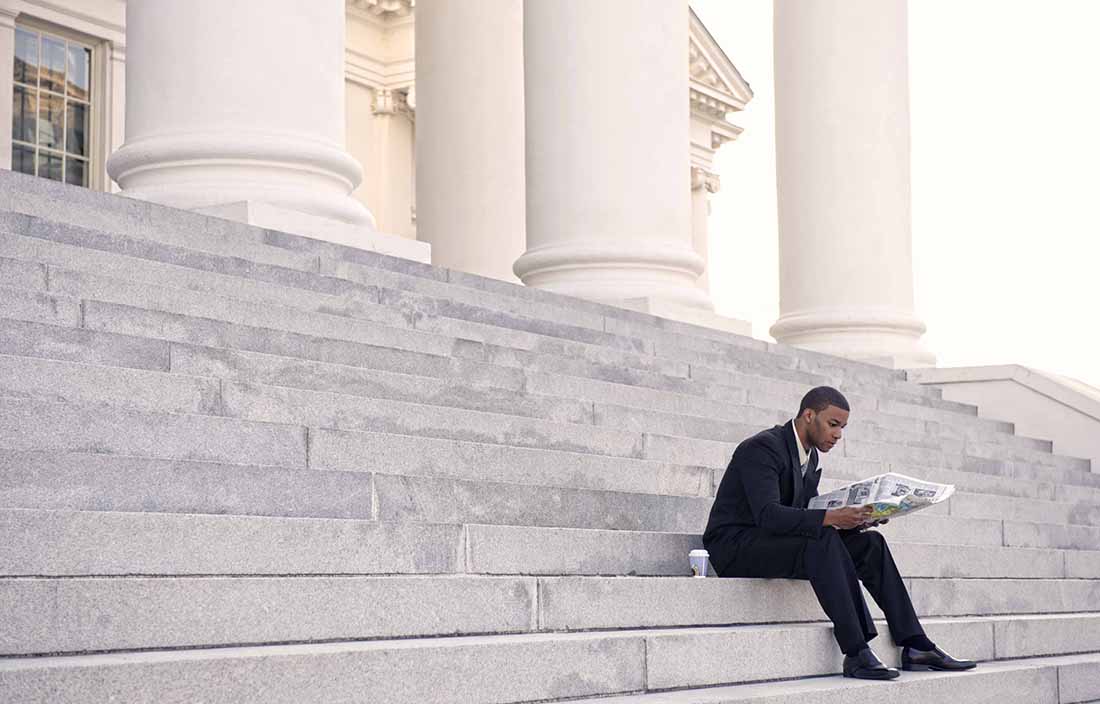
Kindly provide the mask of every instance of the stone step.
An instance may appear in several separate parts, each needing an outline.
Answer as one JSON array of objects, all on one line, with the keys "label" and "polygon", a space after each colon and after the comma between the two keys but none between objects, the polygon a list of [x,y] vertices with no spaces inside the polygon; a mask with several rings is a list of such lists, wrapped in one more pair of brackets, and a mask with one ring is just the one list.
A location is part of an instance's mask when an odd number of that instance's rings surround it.
[{"label": "stone step", "polygon": [[[308,644],[5,659],[0,662],[0,684],[19,701],[30,701],[45,690],[54,704],[93,701],[135,701],[151,690],[165,703],[215,699],[245,703],[368,701],[384,704],[428,704],[461,701],[500,703],[553,700],[836,674],[842,661],[826,625],[742,626],[713,629],[687,629],[587,634],[548,633]],[[892,683],[871,683],[831,678],[771,683],[766,688],[738,687],[606,699],[611,702],[846,701],[855,697],[879,697],[889,687],[891,701],[1005,701],[1080,702],[1100,691],[1094,679],[1100,670],[1100,655],[1081,655],[986,663],[967,673],[911,673]],[[928,622],[929,635],[984,661],[1001,656],[993,640],[1004,619],[971,619]],[[1078,627],[1061,638],[1062,647],[1086,649],[1091,639]],[[253,629],[282,630],[286,622],[268,617],[254,620]],[[878,650],[888,663],[897,664],[896,650],[884,643]],[[730,657],[730,653],[774,653],[773,657]]]},{"label": "stone step", "polygon": [[[5,214],[7,229],[44,238],[71,242],[81,225],[96,228],[101,232],[191,250],[240,258],[243,254],[258,261],[268,261],[288,252],[310,254],[300,260],[287,256],[287,263],[304,271],[326,271],[340,267],[400,277],[404,284],[394,288],[410,290],[419,285],[434,284],[438,287],[427,292],[446,300],[460,300],[465,294],[478,296],[468,301],[481,305],[488,296],[495,302],[520,300],[525,311],[544,305],[548,311],[543,317],[557,320],[580,311],[604,319],[603,331],[624,335],[644,332],[663,340],[700,342],[704,344],[720,343],[719,349],[738,347],[757,349],[798,360],[798,366],[818,366],[851,371],[872,384],[891,383],[904,379],[904,373],[774,344],[587,301],[575,299],[460,272],[451,271],[370,252],[145,203],[139,204],[92,192],[74,193],[62,186],[58,192],[51,192],[51,187],[5,173],[7,191],[0,207],[13,212]],[[940,390],[901,385],[919,397],[941,398]],[[588,326],[601,329],[590,320]]]},{"label": "stone step", "polygon": [[[587,529],[502,525],[383,521],[344,519],[63,510],[3,508],[0,517],[7,539],[0,552],[0,576],[163,575],[440,574],[457,573],[513,575],[680,576],[687,574],[687,553],[702,545],[698,533]],[[904,542],[891,537],[892,552],[906,577],[1100,579],[1100,551],[1035,549]]]},{"label": "stone step", "polygon": [[[169,289],[159,286],[143,285],[83,272],[79,273],[62,269],[54,270],[49,285],[58,293],[77,297],[92,296],[112,302],[145,306],[147,302],[155,308],[178,312],[183,311],[201,316],[210,312],[212,302],[218,310],[230,311],[230,320],[259,319],[253,306],[232,298],[210,300],[210,295],[189,290]],[[363,303],[361,299],[376,296],[377,289],[371,289],[352,302],[357,309],[365,306],[377,312],[372,314],[376,322],[401,325],[408,314],[393,313],[388,316],[377,311],[381,307],[373,303]],[[235,278],[217,275],[227,283],[216,290],[231,288],[233,293],[239,293]],[[93,261],[80,264],[96,272],[103,270],[112,271],[119,266],[99,266]],[[507,341],[533,350],[539,343],[527,339]],[[174,278],[159,271],[147,273],[147,278],[162,284],[162,278]],[[314,304],[311,309],[323,312],[333,309],[333,303]],[[128,260],[122,270],[128,273],[134,268]],[[33,238],[18,238],[23,241],[36,242]],[[70,254],[64,261],[72,260],[77,254]],[[200,287],[205,291],[212,287],[204,284]],[[274,317],[279,318],[278,311],[273,311]],[[416,338],[407,344],[417,343]],[[231,314],[236,310],[236,318]]]},{"label": "stone step", "polygon": [[[0,450],[33,451],[95,452],[164,459],[294,467],[306,462],[307,434],[311,467],[348,470],[363,469],[360,458],[381,456],[363,446],[389,435],[407,436],[406,445],[425,462],[419,446],[432,443],[414,442],[411,434],[437,433],[451,436],[437,439],[598,454],[635,459],[659,436],[615,434],[579,425],[528,422],[524,419],[492,414],[233,383],[223,384],[220,405],[232,418],[82,406],[15,399],[0,401]],[[485,522],[542,525],[695,532],[703,530],[711,499],[605,491],[564,486],[551,488],[507,482],[487,482],[480,464],[474,481],[443,477],[379,475],[373,487],[383,518],[453,522]],[[1100,518],[1096,503],[1071,504],[960,492],[951,502],[935,509],[960,517],[1000,519],[1009,516],[1038,522],[1095,524]],[[193,485],[168,485],[163,509],[177,506],[195,493]],[[241,436],[255,439],[278,438],[279,444],[262,446],[265,454],[251,455]],[[569,511],[554,510],[554,501],[564,501]],[[435,449],[447,454],[452,447],[434,442]],[[328,428],[336,424],[372,434]],[[694,443],[682,438],[665,438],[665,442]],[[374,464],[367,469],[386,472],[388,468]],[[586,522],[586,516],[597,516],[603,523]],[[434,511],[454,518],[431,518]],[[267,486],[260,485],[261,496],[269,496]],[[20,427],[34,416],[32,428]],[[25,485],[16,482],[13,492]]]},{"label": "stone step", "polygon": [[307,433],[304,427],[200,415],[162,414],[113,408],[83,408],[68,404],[0,398],[0,449],[20,451],[53,451],[115,454],[154,458],[259,465],[306,469]]},{"label": "stone step", "polygon": [[[570,631],[645,627],[712,626],[734,623],[758,623],[817,620],[821,611],[808,582],[795,580],[703,579],[688,577],[629,577],[549,576],[539,578],[540,628]],[[1100,580],[1078,579],[1006,579],[905,578],[916,610],[922,616],[1050,614],[1100,611]]]},{"label": "stone step", "polygon": [[942,672],[902,672],[898,679],[888,683],[861,681],[838,676],[727,686],[572,700],[577,704],[837,704],[850,701],[873,701],[881,699],[884,689],[888,688],[889,701],[901,704],[922,704],[935,701],[966,702],[970,704],[1000,704],[1004,702],[1040,702],[1048,704],[1072,704],[1100,701],[1100,654],[1029,658],[983,664],[977,669],[962,673]]},{"label": "stone step", "polygon": [[[35,218],[17,220],[7,225],[7,229],[16,230],[26,235],[22,240],[40,240],[39,244],[10,245],[8,254],[28,256],[28,249],[35,256],[51,261],[54,265],[91,267],[91,263],[83,263],[72,251],[74,243],[98,247],[106,251],[139,252],[149,257],[153,243],[144,242],[139,246],[132,244],[129,238],[75,228],[69,228]],[[390,301],[403,307],[408,318],[423,317],[426,310],[433,320],[452,321],[461,327],[449,330],[451,334],[458,332],[465,323],[480,324],[476,321],[491,320],[498,329],[502,325],[524,325],[531,331],[569,335],[577,333],[577,326],[568,326],[559,330],[562,324],[543,321],[532,322],[526,318],[512,314],[504,319],[489,310],[455,302],[453,289],[461,287],[451,285],[447,290],[438,292],[436,298],[407,300],[410,295],[419,296],[405,291],[391,290]],[[731,349],[736,356],[757,355],[754,359],[757,369],[773,369],[777,361],[784,358],[784,352],[776,346],[771,346],[746,338],[739,338],[737,344],[723,346],[726,351],[722,354],[710,356],[712,363],[724,365]],[[860,365],[822,355],[816,355],[824,363],[829,363],[825,370],[836,369],[838,365],[850,367],[852,375],[856,373],[889,383],[897,382],[899,375],[866,365]],[[623,331],[618,331],[617,335],[600,331],[599,335],[593,338],[593,328],[579,327],[590,332],[581,334],[581,341],[618,344]],[[168,247],[161,258],[168,261],[182,260],[189,264],[201,263],[209,266],[210,254],[200,258],[201,262],[190,261],[180,254],[179,248]],[[929,398],[927,391],[916,386],[903,384],[898,391],[904,397]],[[45,246],[47,242],[59,247],[68,247],[70,251],[51,251]],[[182,284],[178,265],[173,275],[164,275],[170,279]],[[685,340],[695,340],[695,338],[677,335],[669,338],[680,344]],[[377,276],[370,281],[371,293],[367,298],[373,299],[373,291],[377,290]],[[146,277],[158,282],[163,277],[152,272],[146,272]],[[700,363],[707,360],[694,355],[683,359]],[[233,286],[232,290],[239,295],[248,287]],[[478,335],[472,332],[475,328],[469,327],[460,336]],[[204,285],[186,281],[187,285],[205,289]],[[121,269],[129,272],[135,268],[129,263]],[[563,318],[559,309],[553,317],[555,321]],[[639,347],[626,338],[626,346],[635,348]],[[804,352],[787,349],[786,351],[800,356]],[[116,265],[106,267],[107,271],[121,268]],[[712,346],[720,344],[706,339],[705,343]],[[664,346],[675,354],[678,348]],[[237,266],[233,273],[241,275]],[[653,346],[642,345],[642,350]],[[587,324],[592,325],[594,321],[588,320]]]},{"label": "stone step", "polygon": [[[682,576],[689,573],[687,555],[690,550],[703,547],[698,533],[639,532],[496,525],[468,525],[468,572],[493,574],[566,575],[636,575]],[[949,578],[1060,578],[1085,576],[1080,572],[1067,574],[1067,554],[1057,550],[891,542],[891,551],[902,573],[908,577]],[[1099,564],[1100,552],[1084,553],[1087,562]],[[1089,577],[1100,578],[1099,571]]]},{"label": "stone step", "polygon": [[[121,406],[132,409],[179,413],[233,414],[233,408],[222,400],[222,386],[216,379],[141,371],[0,355],[0,396],[35,398],[41,400]],[[354,368],[329,365],[322,370],[339,372],[319,385],[328,388],[430,402],[439,401],[462,407],[489,408],[560,421],[585,422],[587,407],[582,402],[544,396],[500,393],[488,398],[477,390],[440,391],[441,385],[433,379],[366,371]],[[172,365],[184,374],[218,374],[225,369],[224,354],[200,348],[184,347],[174,352]],[[258,357],[267,365],[262,368],[264,380],[294,383],[299,376],[303,385],[311,383],[316,365],[303,372],[295,366],[287,367],[281,359],[252,354],[250,360],[255,368]],[[596,419],[620,428],[641,425],[640,431],[649,430],[648,416],[633,409],[596,404]],[[1095,510],[1083,505],[1061,507],[1068,522],[1092,522]],[[754,409],[731,407],[727,415],[733,416],[735,411],[746,411],[745,421],[763,423],[764,418],[754,418],[751,414],[767,414]],[[1022,510],[1037,511],[1035,505],[1021,503]],[[427,392],[417,395],[422,383],[428,384]],[[664,429],[691,432],[690,428],[671,428],[666,425]],[[739,427],[723,421],[721,429]],[[935,480],[938,476],[926,473],[920,476]],[[977,509],[990,510],[990,505],[982,504]]]},{"label": "stone step", "polygon": [[[169,355],[174,372],[199,376],[248,379],[302,387],[487,410],[494,409],[528,416],[587,421],[585,404],[571,397],[574,390],[593,382],[574,377],[502,368],[455,360],[445,363],[438,356],[408,361],[398,368],[419,374],[393,373],[281,356],[174,344]],[[603,382],[600,388],[615,400],[637,404],[663,402],[682,411],[692,411],[760,427],[782,421],[787,413],[695,398],[679,394]],[[13,321],[4,321],[22,342],[9,351],[40,356],[55,355],[68,360],[79,358],[72,350],[97,332],[70,333],[51,327]],[[663,424],[667,429],[690,433],[729,436],[729,425],[700,416],[677,417],[611,406],[599,415],[602,422]],[[869,422],[853,421],[853,431],[872,433],[879,423],[903,424],[910,419],[871,413]],[[157,347],[139,365],[147,368],[163,366],[164,349]],[[117,349],[133,338],[117,338],[102,332],[108,340],[97,345]],[[515,392],[524,387],[538,395],[524,396]],[[122,361],[125,366],[134,366],[131,353]],[[582,397],[607,398],[602,394],[589,392]],[[112,362],[97,354],[91,358],[97,362]],[[79,337],[66,345],[62,337]],[[377,366],[385,366],[388,359],[382,358]]]}]

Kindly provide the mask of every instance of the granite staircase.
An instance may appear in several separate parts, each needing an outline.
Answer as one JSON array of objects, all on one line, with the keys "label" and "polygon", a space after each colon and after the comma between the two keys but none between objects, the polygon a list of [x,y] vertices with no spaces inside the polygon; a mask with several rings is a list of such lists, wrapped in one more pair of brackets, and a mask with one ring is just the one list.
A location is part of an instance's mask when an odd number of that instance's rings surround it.
[{"label": "granite staircase", "polygon": [[[847,702],[858,696],[894,702],[1082,702],[1100,700],[1100,479],[1086,461],[1052,454],[1050,442],[1027,438],[892,371],[356,250],[0,171],[0,702],[245,702],[500,703],[575,700],[614,704]],[[930,635],[953,652],[983,661],[965,674],[904,673],[897,682],[867,683],[839,678],[840,657],[808,584],[794,581],[697,579],[684,576],[725,464],[738,441],[791,415],[805,389],[824,382],[840,387],[854,404],[846,440],[823,460],[825,488],[888,469],[958,485],[951,502],[884,527]],[[884,626],[876,651],[896,663]]]}]

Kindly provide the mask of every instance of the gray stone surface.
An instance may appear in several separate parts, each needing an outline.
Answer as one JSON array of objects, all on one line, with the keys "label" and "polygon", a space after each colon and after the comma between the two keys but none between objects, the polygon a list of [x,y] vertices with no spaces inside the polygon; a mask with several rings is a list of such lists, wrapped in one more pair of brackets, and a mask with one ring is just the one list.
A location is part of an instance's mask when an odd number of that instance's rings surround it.
[{"label": "gray stone surface", "polygon": [[[178,345],[173,349],[172,370],[178,373],[342,394],[545,419],[560,422],[592,424],[593,404],[578,399],[527,393],[520,390],[523,384],[522,375],[513,380],[508,373],[516,370],[478,369],[480,365],[466,363],[470,376],[458,369],[450,376],[428,377],[251,353]],[[479,377],[487,381],[492,375],[500,378],[501,388],[480,383]]]},{"label": "gray stone surface", "polygon": [[169,346],[166,342],[55,325],[0,318],[0,354],[133,368],[167,371],[169,367]]},{"label": "gray stone surface", "polygon": [[919,614],[954,616],[1005,614],[1041,614],[1100,611],[1100,582],[1092,580],[1038,579],[1013,580],[1009,579],[990,580],[978,579],[917,579],[909,580],[913,604]]},{"label": "gray stone surface", "polygon": [[[5,287],[31,291],[46,291],[46,267],[38,263],[22,261],[4,256],[0,256],[0,280]],[[4,254],[0,249],[0,255]]]},{"label": "gray stone surface", "polygon": [[22,321],[74,327],[79,327],[81,323],[81,307],[79,301],[71,298],[15,288],[0,286],[0,317]]},{"label": "gray stone surface", "polygon": [[891,542],[891,550],[902,574],[907,577],[962,578],[1060,578],[1065,576],[1064,553],[1059,551],[1013,548],[999,548],[988,546],[934,545],[915,543]]},{"label": "gray stone surface", "polygon": [[414,521],[583,528],[602,528],[620,530],[702,532],[712,501],[699,497],[683,497],[471,481],[375,474],[378,518],[384,521]]},{"label": "gray stone surface", "polygon": [[501,525],[475,525],[467,525],[467,570],[474,573],[552,575],[689,575],[688,552],[703,546],[698,533],[645,532],[618,530],[592,530]]},{"label": "gray stone surface", "polygon": [[1100,655],[1085,655],[1075,657],[1059,658],[1058,672],[1059,700],[1061,704],[1079,703],[1100,701]]},{"label": "gray stone surface", "polygon": [[854,701],[878,701],[888,691],[889,701],[901,704],[924,704],[928,702],[965,702],[969,704],[1003,704],[1007,702],[1023,702],[1048,703],[1058,702],[1059,666],[1045,663],[1042,659],[1009,663],[992,663],[966,673],[902,673],[898,680],[887,683],[832,677],[675,691],[595,699],[577,700],[576,704],[732,704],[742,702],[765,704],[844,704]]},{"label": "gray stone surface", "polygon": [[112,333],[201,346],[275,354],[291,357],[410,373],[429,373],[433,370],[437,376],[450,367],[450,361],[444,356],[340,339],[336,339],[205,318],[199,318],[89,300],[84,306],[84,325],[89,329]]},{"label": "gray stone surface", "polygon": [[[768,625],[659,631],[647,636],[647,685],[649,689],[708,686],[765,680],[833,674],[840,672],[843,655],[838,650],[829,623],[807,625]],[[938,642],[949,643],[952,651],[977,660],[993,659],[993,623],[980,620],[940,620],[927,622],[926,629],[930,637]],[[898,667],[898,650],[890,644],[886,623],[878,622],[877,627],[884,637],[872,645],[887,665]],[[770,657],[760,657],[760,653],[769,653]]]},{"label": "gray stone surface", "polygon": [[82,408],[47,402],[0,399],[0,449],[31,451],[56,451],[119,454],[168,459],[178,459],[305,468],[306,455],[306,430],[301,427],[241,421],[236,419],[196,415],[158,414],[120,409]]},{"label": "gray stone surface", "polygon": [[[807,581],[678,577],[647,578],[643,577],[541,577],[539,581],[539,622],[541,630],[578,630],[683,626],[708,626],[744,623],[772,623],[818,621],[826,619]],[[869,599],[873,615],[882,616]]]},{"label": "gray stone surface", "polygon": [[534,630],[535,580],[521,577],[401,576],[273,577],[88,578],[82,579],[29,578],[0,580],[0,600],[7,623],[0,636],[0,655],[19,655],[106,650],[296,642],[525,631]]},{"label": "gray stone surface", "polygon": [[24,508],[285,516],[373,519],[372,476],[358,472],[308,472],[298,468],[291,469],[240,464],[155,459],[107,454],[52,452],[17,452],[0,450],[0,506]]},{"label": "gray stone surface", "polygon": [[111,248],[108,243],[92,242],[108,249],[95,249],[34,237],[19,236],[0,232],[0,255],[50,266],[50,282],[59,292],[89,285],[75,275],[81,273],[128,282],[171,287],[189,292],[202,292],[246,300],[268,301],[274,304],[368,319],[387,314],[390,321],[403,320],[398,312],[379,306],[379,287],[321,277],[297,270],[253,265],[240,259],[197,253],[181,256],[179,251],[153,247],[134,252],[135,257],[120,252],[134,251],[124,239]]},{"label": "gray stone surface", "polygon": [[333,429],[356,430],[436,437],[627,457],[641,457],[641,434],[576,423],[560,423],[501,414],[380,399],[375,399],[239,382],[225,382],[222,389],[225,412],[230,417]]},{"label": "gray stone surface", "polygon": [[1065,569],[1067,578],[1089,579],[1100,579],[1100,544],[1097,544],[1097,550],[1086,551],[1078,550],[1073,550],[1065,552]]},{"label": "gray stone surface", "polygon": [[92,511],[55,511],[0,508],[0,521],[6,538],[0,546],[2,576],[158,575],[283,575],[451,573],[462,570],[464,557],[462,526],[439,524],[397,524],[358,520]]},{"label": "gray stone surface", "polygon": [[641,637],[598,635],[527,635],[515,636],[277,646],[264,648],[229,648],[204,651],[0,660],[0,687],[18,701],[57,704],[86,704],[91,701],[140,701],[151,691],[161,704],[194,704],[198,695],[205,700],[231,701],[237,704],[290,704],[370,701],[374,704],[503,704],[638,691],[644,687],[644,641]]},{"label": "gray stone surface", "polygon": [[110,406],[165,413],[217,414],[220,410],[219,384],[216,379],[64,361],[47,360],[0,354],[0,396],[66,403],[88,406]]},{"label": "gray stone surface", "polygon": [[1058,614],[1046,616],[1028,616],[996,620],[995,627],[996,654],[998,659],[1029,657],[1091,651],[1100,651],[1100,614]]},{"label": "gray stone surface", "polygon": [[1011,546],[1047,548],[1061,548],[1075,550],[1100,550],[1100,528],[1089,526],[1076,526],[1036,523],[1030,523],[1007,520],[1004,523],[1004,544]]},{"label": "gray stone surface", "polygon": [[[378,471],[450,478],[668,495],[710,496],[712,482],[710,469],[635,459],[484,443],[380,433],[312,430],[310,436],[310,464],[311,468],[363,472]],[[998,524],[997,545],[1001,541]]]}]

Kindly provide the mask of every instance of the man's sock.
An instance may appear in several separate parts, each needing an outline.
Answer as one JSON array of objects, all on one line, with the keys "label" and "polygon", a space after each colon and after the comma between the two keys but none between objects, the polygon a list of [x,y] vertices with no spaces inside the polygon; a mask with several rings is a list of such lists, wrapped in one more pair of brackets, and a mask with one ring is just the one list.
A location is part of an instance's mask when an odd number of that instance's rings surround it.
[{"label": "man's sock", "polygon": [[921,635],[912,636],[901,641],[900,645],[904,647],[908,647],[923,651],[930,651],[936,648],[935,644],[927,638],[925,634],[919,634]]},{"label": "man's sock", "polygon": [[846,656],[853,657],[857,656],[859,652],[868,647],[867,643],[863,643],[853,649],[845,650],[843,651]]}]

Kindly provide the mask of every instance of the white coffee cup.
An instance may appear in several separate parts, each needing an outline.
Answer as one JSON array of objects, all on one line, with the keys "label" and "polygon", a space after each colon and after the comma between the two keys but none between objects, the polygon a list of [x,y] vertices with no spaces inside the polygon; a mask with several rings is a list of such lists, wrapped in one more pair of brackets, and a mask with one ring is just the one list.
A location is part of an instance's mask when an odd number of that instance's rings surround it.
[{"label": "white coffee cup", "polygon": [[694,549],[689,554],[689,559],[692,575],[695,577],[708,577],[708,568],[709,552],[703,549]]}]

